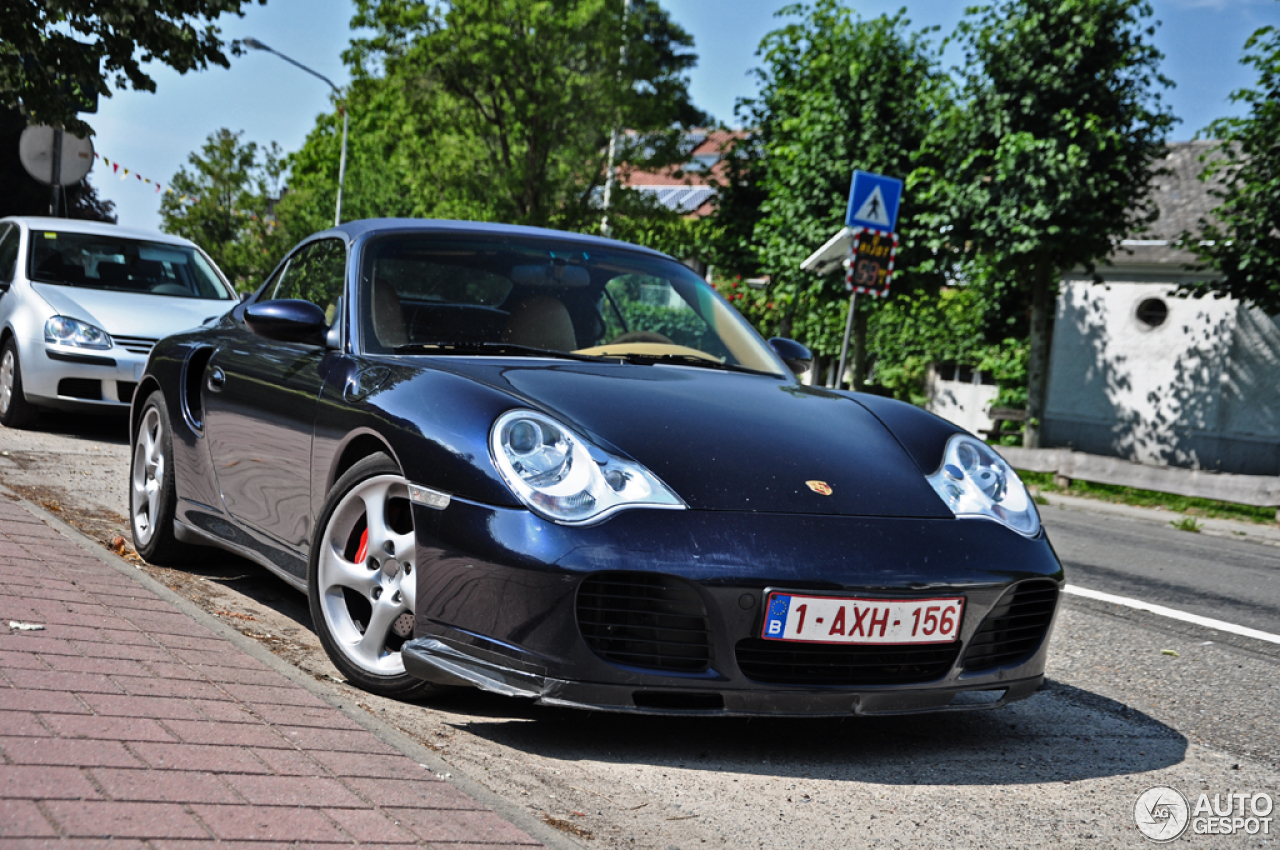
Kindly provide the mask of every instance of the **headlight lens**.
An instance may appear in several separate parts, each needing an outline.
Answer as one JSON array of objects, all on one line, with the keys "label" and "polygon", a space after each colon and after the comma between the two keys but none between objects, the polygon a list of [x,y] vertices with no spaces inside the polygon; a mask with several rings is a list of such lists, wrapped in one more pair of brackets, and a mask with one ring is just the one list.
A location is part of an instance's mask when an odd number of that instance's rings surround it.
[{"label": "headlight lens", "polygon": [[103,330],[95,326],[66,316],[56,315],[46,321],[44,332],[45,342],[94,349],[109,349],[113,344],[110,336]]},{"label": "headlight lens", "polygon": [[530,410],[512,410],[496,419],[491,434],[491,450],[496,466],[515,495],[534,512],[554,521],[567,524],[581,524],[600,519],[618,510],[633,507],[684,508],[684,503],[664,484],[641,465],[618,457],[599,449],[548,416]]},{"label": "headlight lens", "polygon": [[993,450],[983,442],[969,435],[957,434],[948,441],[940,469],[926,479],[957,517],[982,517],[994,519],[1027,538],[1039,534],[1040,519],[1033,500],[1014,470]]}]

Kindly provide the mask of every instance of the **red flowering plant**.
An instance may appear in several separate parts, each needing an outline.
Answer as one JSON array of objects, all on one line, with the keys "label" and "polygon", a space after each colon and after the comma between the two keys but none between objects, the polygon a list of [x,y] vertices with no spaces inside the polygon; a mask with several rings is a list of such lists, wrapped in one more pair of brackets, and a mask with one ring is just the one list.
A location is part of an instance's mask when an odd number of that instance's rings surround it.
[{"label": "red flowering plant", "polygon": [[721,295],[765,336],[774,335],[781,317],[774,297],[768,279],[752,279],[744,280],[740,274],[732,277],[713,277],[711,284]]}]

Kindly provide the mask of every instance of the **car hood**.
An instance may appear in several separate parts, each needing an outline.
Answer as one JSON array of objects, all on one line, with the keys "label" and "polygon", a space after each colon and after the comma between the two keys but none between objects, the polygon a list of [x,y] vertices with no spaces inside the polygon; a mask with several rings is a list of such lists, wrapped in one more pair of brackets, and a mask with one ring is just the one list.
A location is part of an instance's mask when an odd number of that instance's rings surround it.
[{"label": "car hood", "polygon": [[174,297],[114,290],[100,290],[40,283],[31,283],[32,288],[56,313],[90,323],[114,335],[158,339],[199,325],[209,318],[219,316],[236,305],[234,301]]},{"label": "car hood", "polygon": [[450,360],[443,367],[501,390],[521,403],[544,411],[610,448],[641,462],[667,484],[693,509],[856,516],[953,517],[910,456],[879,419],[851,398],[773,378],[695,368],[637,365],[468,363]]}]

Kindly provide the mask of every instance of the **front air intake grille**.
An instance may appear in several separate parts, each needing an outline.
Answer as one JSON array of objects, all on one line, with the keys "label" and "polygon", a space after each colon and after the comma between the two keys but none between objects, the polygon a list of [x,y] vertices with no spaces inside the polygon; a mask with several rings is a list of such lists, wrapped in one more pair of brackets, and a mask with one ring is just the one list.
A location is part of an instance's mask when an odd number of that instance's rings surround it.
[{"label": "front air intake grille", "polygon": [[752,638],[739,641],[735,647],[738,666],[747,678],[760,683],[784,685],[839,686],[888,685],[927,682],[942,678],[949,672],[959,653],[959,643],[923,646],[834,645],[806,644]]},{"label": "front air intake grille", "polygon": [[1051,623],[1056,606],[1059,592],[1058,584],[1051,580],[1032,580],[1018,584],[1003,595],[971,639],[964,658],[964,671],[971,672],[986,670],[1001,666],[1019,663],[1033,654],[1040,646]]},{"label": "front air intake grille", "polygon": [[661,671],[689,673],[707,670],[711,660],[710,637],[706,608],[696,589],[686,581],[668,575],[634,572],[608,572],[594,575],[582,582],[577,599],[577,615],[580,632],[590,648],[602,658],[615,663]]},{"label": "front air intake grille", "polygon": [[73,378],[64,378],[59,380],[56,391],[59,396],[96,401],[103,400],[101,380]]},{"label": "front air intake grille", "polygon": [[112,339],[116,345],[132,353],[145,355],[149,354],[156,343],[158,339],[138,337],[122,336],[113,334]]}]

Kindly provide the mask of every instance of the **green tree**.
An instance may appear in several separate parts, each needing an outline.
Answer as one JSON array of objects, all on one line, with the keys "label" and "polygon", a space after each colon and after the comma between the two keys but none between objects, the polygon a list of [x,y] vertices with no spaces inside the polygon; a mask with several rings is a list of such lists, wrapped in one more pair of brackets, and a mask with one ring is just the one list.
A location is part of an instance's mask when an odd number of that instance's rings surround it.
[{"label": "green tree", "polygon": [[[818,278],[798,268],[805,257],[829,239],[844,221],[852,172],[857,169],[901,177],[910,173],[945,92],[926,32],[911,33],[905,13],[863,20],[833,0],[819,0],[815,4],[786,6],[777,15],[796,19],[767,34],[761,44],[760,96],[740,103],[739,112],[756,131],[753,139],[735,150],[726,195],[717,214],[729,242],[720,253],[728,258],[743,257],[741,242],[747,232],[744,219],[756,219],[750,238],[758,268],[772,281],[764,293],[735,300],[763,330],[802,339],[818,356],[838,354],[842,342],[848,303],[842,272]],[[921,205],[908,195],[900,206],[898,229],[903,238],[893,285],[896,291],[941,282],[918,233]],[[864,359],[855,353],[855,386],[860,382]],[[858,315],[864,321],[871,299],[863,299]]]},{"label": "green tree", "polygon": [[1257,305],[1272,314],[1280,313],[1280,147],[1276,142],[1280,127],[1280,30],[1270,26],[1259,29],[1246,41],[1244,62],[1258,71],[1258,87],[1234,92],[1230,100],[1248,107],[1244,117],[1219,119],[1211,124],[1203,134],[1223,141],[1210,155],[1201,179],[1222,181],[1220,187],[1210,190],[1222,201],[1211,220],[1201,221],[1202,232],[1183,238],[1223,276],[1221,280],[1203,282],[1191,288],[1193,294],[1223,293]]},{"label": "green tree", "polygon": [[242,132],[233,132],[224,128],[210,134],[200,152],[188,155],[189,170],[184,165],[171,179],[160,209],[163,230],[192,240],[204,248],[240,291],[247,291],[259,285],[278,261],[283,239],[277,234],[271,208],[273,198],[278,195],[283,169],[278,146],[273,143],[264,150],[252,142],[241,142]]},{"label": "green tree", "polygon": [[967,54],[961,96],[937,123],[927,151],[942,162],[940,166],[923,165],[908,182],[908,193],[917,193],[937,211],[931,215],[936,250],[977,254],[1030,309],[1027,446],[1037,447],[1044,404],[1054,296],[1061,273],[1080,266],[1090,271],[1112,251],[1114,239],[1137,232],[1154,214],[1146,200],[1173,116],[1162,104],[1159,89],[1171,85],[1156,69],[1162,56],[1151,44],[1150,6],[1139,0],[1009,0],[970,10],[957,34]]},{"label": "green tree", "polygon": [[875,383],[899,399],[921,405],[930,401],[925,393],[927,371],[932,364],[949,361],[973,367],[993,376],[1000,389],[995,406],[1026,406],[1026,338],[1000,337],[990,325],[990,305],[992,294],[981,269],[970,268],[968,284],[962,287],[945,287],[936,293],[922,290],[897,296],[885,302],[868,322],[869,348],[876,353],[873,378]]},{"label": "green tree", "polygon": [[[93,131],[77,114],[77,100],[85,94],[110,96],[110,85],[154,92],[155,84],[142,65],[156,60],[182,73],[212,65],[229,66],[219,28],[212,22],[225,13],[243,14],[241,8],[252,0],[149,0],[145,2],[114,0],[19,0],[0,5],[0,107],[21,107],[32,123],[60,125],[82,135]],[[233,44],[229,51],[236,55],[240,49]]]},{"label": "green tree", "polygon": [[[608,135],[615,121],[630,129],[622,160],[647,169],[679,158],[681,129],[705,118],[690,102],[685,73],[696,61],[689,37],[654,0],[634,0],[631,14],[623,16],[623,0],[358,0],[353,26],[370,30],[371,36],[355,40],[345,57],[354,72],[347,99],[352,121],[344,211],[355,217],[390,214],[500,221],[588,230],[598,228]],[[336,116],[322,116],[303,149],[290,162],[294,195],[281,209],[300,220],[315,215],[306,211],[331,205],[336,178]],[[613,214],[626,216],[630,202],[625,191]],[[636,202],[637,215],[648,216],[652,210]]]}]

